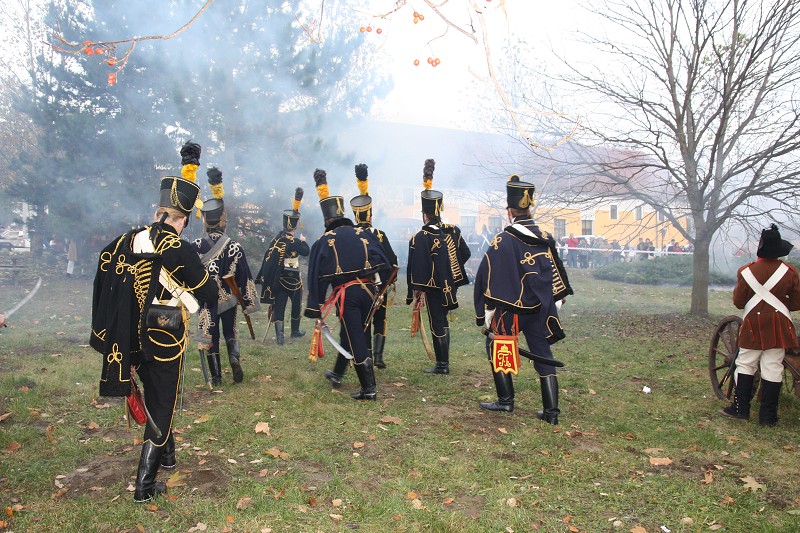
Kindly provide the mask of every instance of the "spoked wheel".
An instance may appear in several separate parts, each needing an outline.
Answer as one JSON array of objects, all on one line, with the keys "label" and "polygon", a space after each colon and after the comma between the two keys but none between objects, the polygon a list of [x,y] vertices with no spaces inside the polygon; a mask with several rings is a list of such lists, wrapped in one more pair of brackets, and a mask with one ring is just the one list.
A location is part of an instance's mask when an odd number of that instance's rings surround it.
[{"label": "spoked wheel", "polygon": [[715,330],[710,346],[708,363],[709,375],[714,391],[719,399],[731,399],[735,384],[733,377],[734,367],[733,363],[738,349],[737,343],[742,320],[739,316],[732,315],[724,318]]}]

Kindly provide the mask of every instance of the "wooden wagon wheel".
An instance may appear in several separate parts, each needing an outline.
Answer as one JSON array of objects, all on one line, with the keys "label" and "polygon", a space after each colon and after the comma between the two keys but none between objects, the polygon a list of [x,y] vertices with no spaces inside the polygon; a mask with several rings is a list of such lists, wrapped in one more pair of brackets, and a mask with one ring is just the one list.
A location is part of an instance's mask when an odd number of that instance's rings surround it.
[{"label": "wooden wagon wheel", "polygon": [[722,320],[715,331],[710,344],[708,364],[709,375],[714,391],[719,399],[731,399],[734,386],[733,372],[734,368],[733,363],[738,349],[737,344],[739,332],[743,320],[738,316],[731,315]]}]

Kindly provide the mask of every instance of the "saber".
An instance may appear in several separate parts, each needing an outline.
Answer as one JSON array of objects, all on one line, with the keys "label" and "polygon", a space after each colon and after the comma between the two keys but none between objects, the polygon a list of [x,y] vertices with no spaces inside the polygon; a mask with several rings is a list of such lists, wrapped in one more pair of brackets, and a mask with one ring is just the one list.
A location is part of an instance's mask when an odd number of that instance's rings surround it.
[{"label": "saber", "polygon": [[364,331],[367,331],[370,326],[374,316],[379,308],[382,306],[384,298],[389,289],[396,281],[399,270],[399,266],[393,266],[388,277],[386,282],[373,301],[369,312],[367,318],[364,323]]},{"label": "saber", "polygon": [[275,304],[270,304],[268,308],[268,325],[265,332],[262,340],[262,344],[266,344],[268,335],[270,331],[273,320],[274,311],[273,306]]},{"label": "saber", "polygon": [[221,277],[228,286],[240,305],[250,333],[251,339],[255,340],[255,335],[250,317],[245,308],[244,300],[236,282],[232,275],[231,275]]},{"label": "saber", "polygon": [[[550,359],[523,349],[518,346],[518,351],[520,355],[533,361],[556,367],[564,367],[564,363],[555,359]],[[491,340],[494,340],[494,333],[493,333],[485,327],[482,327],[482,333]]]},{"label": "saber", "polygon": [[24,305],[29,302],[38,291],[41,286],[42,282],[42,278],[39,278],[36,283],[33,289],[19,302],[13,307],[9,310],[4,312],[6,320],[17,311]]},{"label": "saber", "polygon": [[203,375],[205,381],[210,392],[214,390],[211,383],[211,379],[208,371],[207,364],[207,351],[204,349],[200,349],[199,352],[201,364],[201,368]]},{"label": "saber", "polygon": [[352,361],[354,358],[352,354],[351,354],[338,343],[334,338],[329,328],[325,323],[318,319],[317,322],[320,327],[320,330],[323,335],[337,351],[347,359]]}]

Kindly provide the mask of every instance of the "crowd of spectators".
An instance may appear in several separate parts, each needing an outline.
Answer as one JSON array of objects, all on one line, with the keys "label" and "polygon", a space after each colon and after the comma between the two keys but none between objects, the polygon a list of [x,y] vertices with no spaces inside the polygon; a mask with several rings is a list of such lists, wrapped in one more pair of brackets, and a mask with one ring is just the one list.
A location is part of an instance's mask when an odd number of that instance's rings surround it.
[{"label": "crowd of spectators", "polygon": [[691,245],[681,245],[674,240],[662,247],[657,249],[650,239],[639,238],[637,243],[630,242],[621,245],[617,238],[609,240],[599,236],[575,236],[572,234],[559,240],[559,253],[569,268],[595,268],[604,266],[608,264],[626,261],[630,262],[649,259],[662,255],[692,253]]}]

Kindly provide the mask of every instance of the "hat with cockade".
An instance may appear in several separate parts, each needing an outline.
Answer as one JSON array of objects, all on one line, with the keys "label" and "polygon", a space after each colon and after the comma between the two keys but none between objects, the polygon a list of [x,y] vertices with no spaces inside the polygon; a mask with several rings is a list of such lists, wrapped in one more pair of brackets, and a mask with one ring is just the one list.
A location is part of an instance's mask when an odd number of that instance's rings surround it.
[{"label": "hat with cockade", "polygon": [[207,170],[208,183],[212,192],[212,198],[205,200],[201,209],[202,215],[207,226],[214,226],[220,223],[224,213],[225,209],[223,198],[224,196],[224,190],[222,180],[222,173],[217,167],[212,167]]},{"label": "hat with cockade", "polygon": [[523,210],[531,208],[534,204],[535,198],[535,185],[527,182],[521,181],[518,175],[514,174],[509,179],[506,185],[507,199],[507,208]]},{"label": "hat with cockade", "polygon": [[435,167],[435,160],[426,158],[423,169],[423,185],[424,189],[421,193],[422,212],[437,219],[441,216],[441,212],[444,210],[443,199],[443,193],[432,189],[433,174]]},{"label": "hat with cockade", "polygon": [[202,202],[198,199],[200,188],[196,182],[196,173],[199,163],[201,148],[199,144],[188,141],[182,146],[180,151],[182,162],[181,177],[175,176],[166,176],[161,179],[159,202],[158,206],[175,209],[179,211],[188,217],[195,206],[202,207]]},{"label": "hat with cockade", "polygon": [[372,220],[372,199],[368,193],[368,169],[367,165],[362,163],[355,166],[355,173],[358,187],[360,194],[354,197],[349,201],[354,214],[356,224],[371,224]]},{"label": "hat with cockade", "polygon": [[293,209],[283,211],[283,228],[286,230],[292,230],[297,228],[299,223],[300,215],[299,211],[304,193],[303,189],[300,187],[296,187],[292,208]]},{"label": "hat with cockade", "polygon": [[326,177],[327,175],[326,171],[321,169],[314,170],[314,178],[318,195],[320,199],[319,203],[321,208],[324,220],[341,218],[345,217],[344,204],[343,196],[334,196],[330,195]]}]

